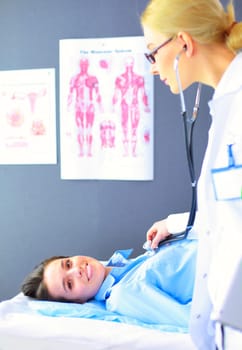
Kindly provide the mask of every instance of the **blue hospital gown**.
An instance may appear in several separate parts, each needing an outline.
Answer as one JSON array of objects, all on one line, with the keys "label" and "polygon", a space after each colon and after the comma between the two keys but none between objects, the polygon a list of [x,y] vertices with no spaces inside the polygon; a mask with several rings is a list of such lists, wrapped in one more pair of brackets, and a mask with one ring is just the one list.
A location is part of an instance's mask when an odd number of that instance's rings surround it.
[{"label": "blue hospital gown", "polygon": [[185,329],[189,326],[188,325],[194,283],[196,254],[197,248],[197,241],[187,239],[182,241],[173,243],[160,248],[157,251],[154,255],[146,253],[137,257],[138,258],[127,260],[133,250],[120,251],[116,251],[107,264],[109,266],[114,266],[112,270],[105,280],[95,298],[98,301],[105,301],[107,310],[117,313],[121,315],[129,316],[148,324],[164,324]]}]

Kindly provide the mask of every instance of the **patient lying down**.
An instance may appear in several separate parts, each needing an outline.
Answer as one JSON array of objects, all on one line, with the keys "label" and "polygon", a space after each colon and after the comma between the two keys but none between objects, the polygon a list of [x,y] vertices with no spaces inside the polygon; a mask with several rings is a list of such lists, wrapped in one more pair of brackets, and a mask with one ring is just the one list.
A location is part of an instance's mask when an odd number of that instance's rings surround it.
[{"label": "patient lying down", "polygon": [[196,240],[190,240],[186,239],[157,249],[155,254],[146,253],[129,260],[132,250],[116,251],[110,259],[105,263],[88,256],[59,257],[53,257],[44,261],[39,265],[27,276],[22,285],[22,291],[25,295],[36,299],[80,303],[85,303],[91,300],[103,301],[107,310],[126,316],[135,318],[145,323],[160,324],[166,324],[179,327],[187,327],[193,290],[197,244]]}]

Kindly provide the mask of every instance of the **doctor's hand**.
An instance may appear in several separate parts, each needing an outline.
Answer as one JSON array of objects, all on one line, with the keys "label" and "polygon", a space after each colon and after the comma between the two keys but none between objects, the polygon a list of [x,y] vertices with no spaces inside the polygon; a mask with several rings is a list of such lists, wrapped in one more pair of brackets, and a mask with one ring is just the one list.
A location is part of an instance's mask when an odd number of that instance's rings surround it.
[{"label": "doctor's hand", "polygon": [[146,235],[147,241],[150,241],[151,243],[151,247],[152,249],[156,249],[161,241],[163,240],[171,234],[167,231],[166,219],[163,220],[159,221],[154,223],[151,227],[147,232]]}]

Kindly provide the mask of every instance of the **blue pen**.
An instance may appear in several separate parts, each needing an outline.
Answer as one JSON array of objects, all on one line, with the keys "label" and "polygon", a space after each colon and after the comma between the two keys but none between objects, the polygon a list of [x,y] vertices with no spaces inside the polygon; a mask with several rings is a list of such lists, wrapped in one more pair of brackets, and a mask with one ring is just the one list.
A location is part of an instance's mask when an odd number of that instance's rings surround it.
[{"label": "blue pen", "polygon": [[233,144],[229,144],[228,146],[227,144],[228,159],[228,167],[233,167],[235,166],[235,162],[232,149]]}]

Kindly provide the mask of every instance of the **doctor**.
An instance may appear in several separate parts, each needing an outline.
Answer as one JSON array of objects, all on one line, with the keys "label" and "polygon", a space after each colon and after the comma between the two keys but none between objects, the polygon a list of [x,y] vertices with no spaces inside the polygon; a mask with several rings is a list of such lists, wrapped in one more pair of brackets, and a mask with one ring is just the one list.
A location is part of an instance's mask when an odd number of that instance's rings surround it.
[{"label": "doctor", "polygon": [[[218,349],[237,349],[242,339],[242,333],[228,327],[222,327],[216,320],[217,311],[221,309],[223,302],[223,297],[231,282],[234,270],[242,258],[242,72],[242,53],[238,53],[242,48],[242,23],[235,20],[233,4],[230,0],[226,11],[218,0],[150,0],[141,17],[141,22],[147,47],[150,52],[146,56],[151,63],[151,73],[158,76],[169,87],[172,93],[177,94],[179,90],[174,67],[174,61],[179,54],[179,72],[183,91],[194,83],[200,82],[214,88],[214,95],[209,104],[212,121],[209,133],[209,139],[198,184],[198,210],[192,231],[199,236],[199,244],[195,286],[190,325],[191,336],[197,348],[203,350]],[[156,248],[159,242],[171,233],[181,232],[186,226],[188,213],[171,215],[165,219],[157,222],[147,231],[147,240],[152,240],[152,248]],[[232,345],[235,340],[236,347]]]}]

